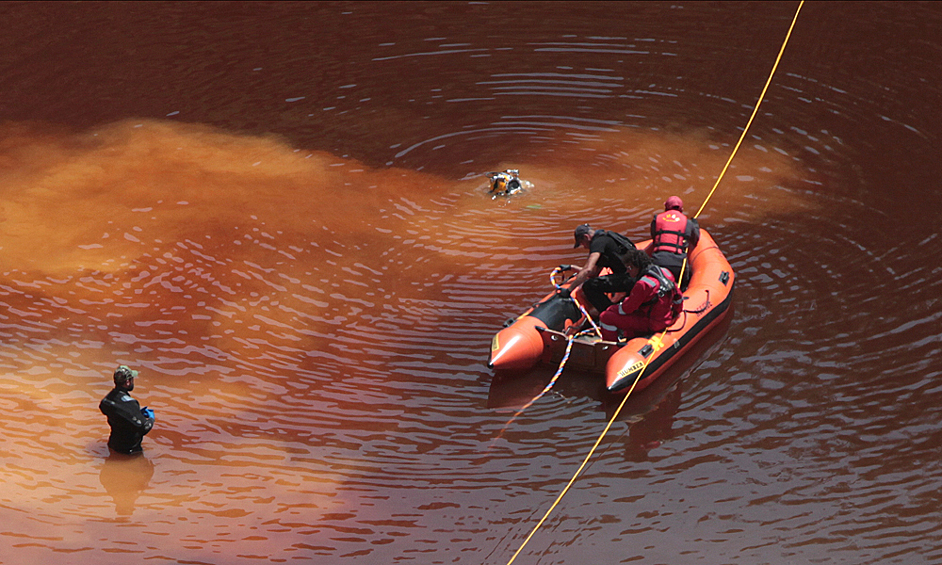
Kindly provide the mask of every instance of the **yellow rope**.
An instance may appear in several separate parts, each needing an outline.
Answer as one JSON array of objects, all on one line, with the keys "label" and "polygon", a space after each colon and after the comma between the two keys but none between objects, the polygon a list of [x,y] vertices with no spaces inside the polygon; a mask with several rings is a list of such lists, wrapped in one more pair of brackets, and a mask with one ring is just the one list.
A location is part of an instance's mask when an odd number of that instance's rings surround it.
[{"label": "yellow rope", "polygon": [[609,421],[603,431],[590,450],[573,476],[551,506],[535,526],[516,552],[514,554],[507,565],[511,565],[516,558],[536,532],[549,516],[574,483],[585,467],[608,432],[641,377],[647,365],[647,362],[626,394],[614,415]]},{"label": "yellow rope", "polygon": [[718,187],[737,152],[743,142],[770,85],[789,40],[804,2],[804,0],[801,0],[797,8],[790,26],[768,78],[751,115],[738,141],[709,194],[693,218],[697,218],[703,210]]},{"label": "yellow rope", "polygon": [[[592,447],[572,477],[543,516],[534,527],[506,565],[511,565],[537,531],[553,511],[581,473],[616,420],[631,394],[643,375],[648,365],[648,360],[645,360],[644,365],[613,415]],[[714,193],[743,141],[758,111],[760,105],[763,100],[787,45],[801,9],[805,0],[800,0],[799,4],[772,69],[753,111],[738,141],[717,180],[704,202],[694,217],[698,217]],[[682,267],[681,278],[686,265],[686,257]],[[660,336],[661,340],[666,333],[666,329]]]}]

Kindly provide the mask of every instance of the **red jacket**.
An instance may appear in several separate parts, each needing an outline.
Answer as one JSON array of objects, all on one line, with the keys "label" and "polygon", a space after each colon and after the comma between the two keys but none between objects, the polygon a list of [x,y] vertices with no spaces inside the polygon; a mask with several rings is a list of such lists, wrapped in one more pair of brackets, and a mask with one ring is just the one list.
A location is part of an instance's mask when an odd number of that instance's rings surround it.
[{"label": "red jacket", "polygon": [[662,294],[658,296],[659,290],[662,290],[662,284],[655,275],[648,270],[639,278],[628,297],[614,307],[619,315],[626,315],[636,312],[640,315],[646,315],[650,321],[650,326],[653,331],[663,330],[671,324],[679,313],[678,304],[682,309],[682,296],[676,286],[673,275],[669,270],[652,265],[651,269],[657,269],[668,283],[669,288],[664,288]]}]

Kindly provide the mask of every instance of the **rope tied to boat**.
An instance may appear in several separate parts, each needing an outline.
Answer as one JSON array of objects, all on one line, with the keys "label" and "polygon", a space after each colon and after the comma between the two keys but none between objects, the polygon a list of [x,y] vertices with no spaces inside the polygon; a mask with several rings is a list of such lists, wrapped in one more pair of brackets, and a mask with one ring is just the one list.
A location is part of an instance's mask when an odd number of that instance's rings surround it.
[{"label": "rope tied to boat", "polygon": [[[602,336],[601,331],[592,318],[576,297],[571,294],[569,296],[586,319],[590,323],[596,334],[600,339]],[[562,288],[561,284],[556,281],[556,276],[561,272],[569,270],[573,267],[569,265],[561,265],[555,268],[554,268],[550,275],[550,281],[558,293]]]},{"label": "rope tied to boat", "polygon": [[[573,301],[586,320],[590,323],[592,329],[579,330],[567,336],[566,348],[557,370],[543,390],[519,409],[503,427],[491,442],[491,446],[499,439],[516,418],[548,392],[550,391],[561,375],[570,356],[573,344],[577,338],[591,334],[593,330],[598,337],[602,338],[600,329],[594,322],[589,314],[576,297],[570,294],[567,298]],[[558,293],[563,287],[555,278],[561,273],[572,269],[571,265],[560,265],[552,270],[550,277],[550,282]]]},{"label": "rope tied to boat", "polygon": [[[648,365],[647,359],[616,410],[572,477],[545,513],[533,528],[507,563],[511,565],[537,531],[547,519],[578,478],[616,420],[636,386],[643,376]],[[745,138],[771,83],[788,43],[805,0],[800,1],[771,71],[756,103],[753,111],[741,135],[709,194],[693,218],[697,218],[704,209],[719,185]],[[681,270],[681,280],[688,261],[685,257]],[[667,329],[659,336],[662,340],[667,331]]]},{"label": "rope tied to boat", "polygon": [[565,351],[557,370],[548,383],[542,390],[542,391],[529,401],[515,413],[491,442],[491,447],[499,439],[501,438],[510,425],[514,422],[516,418],[548,392],[549,392],[561,375],[571,352],[573,341],[578,337],[586,334],[588,330],[568,336]]},{"label": "rope tied to boat", "polygon": [[[543,390],[530,400],[514,414],[492,441],[491,445],[503,436],[503,434],[516,418],[548,392],[550,391],[561,375],[570,356],[574,341],[579,337],[591,334],[593,330],[601,340],[601,332],[587,311],[575,296],[569,295],[569,299],[573,301],[586,320],[591,324],[592,330],[587,329],[575,332],[567,336],[566,348],[557,370]],[[553,269],[550,275],[550,282],[558,292],[563,288],[556,280],[556,276],[560,273],[571,269],[570,265],[561,265]]]}]

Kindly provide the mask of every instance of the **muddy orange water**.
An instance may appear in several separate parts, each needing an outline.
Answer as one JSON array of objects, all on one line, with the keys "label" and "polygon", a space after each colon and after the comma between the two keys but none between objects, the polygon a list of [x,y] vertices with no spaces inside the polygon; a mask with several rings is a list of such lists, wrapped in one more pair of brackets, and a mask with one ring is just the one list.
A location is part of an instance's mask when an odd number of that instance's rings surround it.
[{"label": "muddy orange water", "polygon": [[[586,221],[640,239],[667,196],[678,194],[692,215],[699,210],[753,109],[798,4],[734,3],[29,3],[0,6],[0,564],[252,563],[506,564],[582,462],[617,405],[594,376],[567,370],[551,392],[508,423],[555,369],[496,376],[485,366],[492,333],[546,292],[551,268],[586,259],[570,245],[573,226]],[[733,314],[674,373],[629,402],[581,476],[514,563],[925,564],[942,561],[942,304],[941,199],[942,9],[933,4],[807,3],[760,112],[727,176],[699,217],[738,271]],[[142,371],[133,395],[158,414],[141,458],[109,456],[106,421],[97,409],[119,362]],[[487,196],[485,172],[517,167],[534,188],[510,200]]]}]

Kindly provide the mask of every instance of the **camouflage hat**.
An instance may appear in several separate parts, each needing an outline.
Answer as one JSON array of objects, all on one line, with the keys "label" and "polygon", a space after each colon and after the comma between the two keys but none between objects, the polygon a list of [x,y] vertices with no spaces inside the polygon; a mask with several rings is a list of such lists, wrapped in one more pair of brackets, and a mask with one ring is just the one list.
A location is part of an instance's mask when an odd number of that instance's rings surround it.
[{"label": "camouflage hat", "polygon": [[127,381],[138,376],[139,372],[131,369],[125,365],[119,365],[117,369],[115,370],[113,379],[115,383],[122,383]]}]

